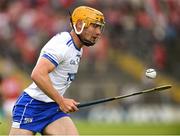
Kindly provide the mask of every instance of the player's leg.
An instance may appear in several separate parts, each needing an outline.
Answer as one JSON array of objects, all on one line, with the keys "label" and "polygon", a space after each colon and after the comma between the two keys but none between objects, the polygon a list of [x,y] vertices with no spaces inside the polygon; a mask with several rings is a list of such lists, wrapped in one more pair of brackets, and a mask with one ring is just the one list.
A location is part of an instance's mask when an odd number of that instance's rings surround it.
[{"label": "player's leg", "polygon": [[54,134],[59,135],[79,135],[76,127],[70,117],[66,116],[61,118],[60,118],[56,120],[50,124],[44,129],[43,134],[48,135]]},{"label": "player's leg", "polygon": [[31,131],[23,129],[17,128],[13,128],[13,126],[10,130],[9,135],[33,135],[35,134]]}]

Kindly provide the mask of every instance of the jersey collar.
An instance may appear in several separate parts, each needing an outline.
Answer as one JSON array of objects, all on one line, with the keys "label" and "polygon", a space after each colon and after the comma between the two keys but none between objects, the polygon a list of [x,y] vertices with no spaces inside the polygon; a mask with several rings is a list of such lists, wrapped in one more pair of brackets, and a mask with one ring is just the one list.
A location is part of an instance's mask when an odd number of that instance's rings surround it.
[{"label": "jersey collar", "polygon": [[70,33],[69,34],[73,42],[73,44],[76,50],[77,49],[79,51],[81,51],[81,48],[78,48],[73,39]]}]

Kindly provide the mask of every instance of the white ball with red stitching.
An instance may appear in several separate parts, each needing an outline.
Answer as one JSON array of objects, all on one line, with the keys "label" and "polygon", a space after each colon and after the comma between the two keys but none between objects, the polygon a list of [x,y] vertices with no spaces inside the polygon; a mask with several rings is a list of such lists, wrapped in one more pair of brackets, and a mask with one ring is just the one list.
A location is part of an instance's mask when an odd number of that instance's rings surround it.
[{"label": "white ball with red stitching", "polygon": [[156,69],[149,68],[151,69],[147,69],[145,74],[146,76],[147,77],[151,79],[152,79],[156,78],[157,74],[158,73],[154,70]]}]

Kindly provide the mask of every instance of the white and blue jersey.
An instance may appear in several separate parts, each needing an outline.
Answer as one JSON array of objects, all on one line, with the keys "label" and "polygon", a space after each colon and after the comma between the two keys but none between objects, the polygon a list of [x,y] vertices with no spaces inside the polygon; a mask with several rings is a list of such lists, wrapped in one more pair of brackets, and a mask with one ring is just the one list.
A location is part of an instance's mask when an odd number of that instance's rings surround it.
[{"label": "white and blue jersey", "polygon": [[[62,33],[55,35],[42,49],[39,58],[43,57],[47,59],[53,63],[56,67],[50,74],[49,72],[49,76],[55,89],[62,95],[64,94],[66,90],[70,85],[72,81],[73,81],[78,70],[79,62],[80,64],[80,59],[82,55],[82,48],[80,51],[75,45],[71,36],[68,32],[62,32]],[[53,100],[46,95],[43,91],[39,89],[37,85],[34,83],[32,83],[29,87],[24,90],[27,94],[29,94],[31,97],[41,101],[48,102],[52,102]]]},{"label": "white and blue jersey", "polygon": [[[30,86],[26,88],[15,104],[12,112],[13,116],[12,127],[17,128],[26,129],[32,131],[36,133],[37,132],[43,133],[44,128],[49,124],[56,120],[65,116],[69,116],[69,115],[63,112],[59,111],[59,105],[56,103],[50,98],[33,82]],[[38,60],[43,57],[47,59],[55,65],[56,67],[53,71],[49,73],[49,76],[55,89],[58,91],[60,95],[63,95],[68,87],[69,87],[72,81],[73,81],[78,70],[78,68],[82,54],[82,49],[78,49],[74,43],[70,33],[66,32],[62,32],[62,33],[55,35],[42,49]]]}]

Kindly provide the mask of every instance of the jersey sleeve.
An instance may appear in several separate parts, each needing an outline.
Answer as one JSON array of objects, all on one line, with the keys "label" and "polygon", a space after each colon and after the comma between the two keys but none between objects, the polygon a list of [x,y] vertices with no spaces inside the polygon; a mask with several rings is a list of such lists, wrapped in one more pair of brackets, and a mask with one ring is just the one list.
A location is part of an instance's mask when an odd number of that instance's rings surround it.
[{"label": "jersey sleeve", "polygon": [[62,39],[60,34],[55,35],[52,39],[50,39],[47,43],[43,48],[41,51],[40,57],[43,57],[47,59],[51,62],[57,67],[59,63],[61,63],[63,61],[64,55],[66,48],[66,43],[65,45]]}]

